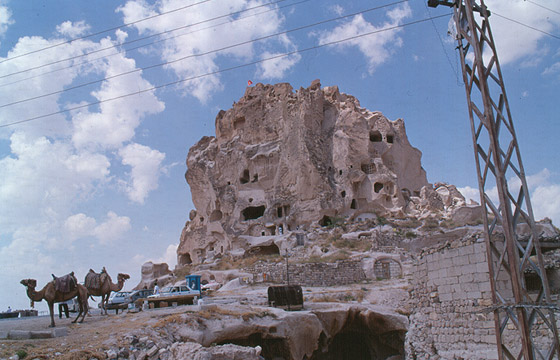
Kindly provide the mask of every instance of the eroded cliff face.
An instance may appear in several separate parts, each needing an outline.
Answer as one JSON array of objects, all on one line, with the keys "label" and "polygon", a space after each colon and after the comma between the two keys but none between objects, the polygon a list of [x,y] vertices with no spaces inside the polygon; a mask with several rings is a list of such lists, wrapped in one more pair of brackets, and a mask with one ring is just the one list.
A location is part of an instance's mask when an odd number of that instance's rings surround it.
[{"label": "eroded cliff face", "polygon": [[421,165],[421,152],[408,142],[403,119],[391,121],[380,113],[362,108],[355,97],[340,92],[337,86],[323,87],[317,79],[307,88],[294,91],[289,84],[259,85],[247,88],[244,96],[227,111],[220,111],[215,120],[216,137],[203,137],[188,153],[186,179],[190,187],[195,208],[182,232],[178,255],[179,265],[203,262],[247,247],[248,239],[261,238],[261,250],[274,246],[273,238],[295,231],[319,225],[327,225],[338,217],[355,218],[360,217],[421,215],[427,211],[442,211],[453,206],[464,205],[464,200],[454,187],[443,184],[435,190],[427,181],[425,172]]}]

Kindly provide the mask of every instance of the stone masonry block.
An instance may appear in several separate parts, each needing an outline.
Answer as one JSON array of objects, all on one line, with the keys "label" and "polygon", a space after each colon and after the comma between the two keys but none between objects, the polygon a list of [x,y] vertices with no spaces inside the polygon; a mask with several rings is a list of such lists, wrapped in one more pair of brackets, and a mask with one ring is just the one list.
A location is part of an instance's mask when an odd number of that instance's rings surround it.
[{"label": "stone masonry block", "polygon": [[487,273],[489,272],[487,263],[483,262],[484,263],[480,263],[476,264],[476,272],[481,273]]},{"label": "stone masonry block", "polygon": [[461,255],[463,256],[459,256],[453,259],[453,265],[455,266],[462,265],[466,265],[470,263],[468,255]]},{"label": "stone masonry block", "polygon": [[486,254],[484,253],[475,253],[469,255],[469,259],[470,263],[486,263]]},{"label": "stone masonry block", "polygon": [[474,275],[472,274],[464,274],[458,277],[460,283],[470,283],[474,281]]},{"label": "stone masonry block", "polygon": [[467,298],[472,299],[477,299],[481,298],[482,294],[480,291],[474,291],[472,292],[468,292],[467,294]]},{"label": "stone masonry block", "polygon": [[443,280],[443,285],[450,285],[459,283],[459,278],[456,276],[449,276],[444,279]]},{"label": "stone masonry block", "polygon": [[439,261],[439,263],[441,268],[448,268],[453,266],[454,262],[453,263],[452,259],[446,258]]},{"label": "stone masonry block", "polygon": [[468,265],[466,265],[460,266],[461,272],[461,274],[472,274],[478,271],[476,265],[470,264]]},{"label": "stone masonry block", "polygon": [[464,255],[473,254],[474,252],[474,247],[471,245],[467,245],[469,246],[464,246],[460,248],[458,248],[458,252],[460,256]]}]

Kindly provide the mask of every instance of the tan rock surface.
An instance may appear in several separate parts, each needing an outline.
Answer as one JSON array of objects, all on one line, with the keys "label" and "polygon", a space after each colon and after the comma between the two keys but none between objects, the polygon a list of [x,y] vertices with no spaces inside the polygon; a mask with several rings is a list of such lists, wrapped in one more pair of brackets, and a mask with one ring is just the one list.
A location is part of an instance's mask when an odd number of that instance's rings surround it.
[{"label": "tan rock surface", "polygon": [[301,229],[306,229],[319,223],[326,225],[338,217],[399,216],[409,213],[420,215],[427,212],[441,211],[464,204],[464,200],[454,187],[441,185],[436,191],[427,181],[426,174],[421,165],[421,152],[409,144],[402,118],[392,122],[380,113],[364,109],[355,97],[340,92],[337,86],[323,87],[315,80],[309,88],[294,91],[289,84],[259,85],[247,88],[244,96],[227,111],[221,111],[216,118],[216,136],[203,138],[188,151],[186,177],[196,209],[192,211],[182,233],[178,253],[179,265],[204,263],[239,250],[241,255],[253,247],[242,236],[263,237],[271,236],[270,248],[259,246],[261,250],[276,251],[278,236]]}]

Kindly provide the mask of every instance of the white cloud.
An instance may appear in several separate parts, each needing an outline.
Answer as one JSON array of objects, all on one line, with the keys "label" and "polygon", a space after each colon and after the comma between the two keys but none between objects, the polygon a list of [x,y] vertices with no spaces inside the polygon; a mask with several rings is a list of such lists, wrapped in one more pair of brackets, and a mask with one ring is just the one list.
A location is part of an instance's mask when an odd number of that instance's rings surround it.
[{"label": "white cloud", "polygon": [[[508,18],[546,32],[553,33],[557,30],[560,25],[560,16],[552,16],[549,11],[527,1],[517,0],[488,0],[486,3],[487,7],[495,14],[491,16],[491,28],[496,44],[499,58],[502,65],[522,59],[526,66],[531,66],[536,64],[542,59],[542,54],[548,51],[545,44],[540,41],[547,35],[506,19],[502,17]],[[557,4],[557,0],[540,0],[539,4],[546,7],[555,8]]]},{"label": "white cloud", "polygon": [[542,73],[542,75],[549,76],[556,75],[560,75],[560,62],[557,62],[546,68],[545,69]]},{"label": "white cloud", "polygon": [[[165,155],[146,147],[142,153],[148,157],[146,168],[126,150],[138,127],[146,116],[164,110],[164,105],[151,91],[141,95],[101,104],[67,114],[61,114],[25,124],[0,129],[0,138],[9,149],[5,148],[0,158],[0,270],[4,275],[0,280],[0,287],[7,290],[6,294],[15,294],[28,305],[23,287],[15,280],[35,276],[41,285],[49,280],[51,272],[59,274],[67,273],[87,262],[83,256],[91,256],[80,251],[88,242],[110,245],[124,237],[132,228],[132,219],[111,210],[120,174],[121,160],[131,167],[130,188],[137,200],[142,202],[157,185],[157,179],[165,167],[162,163]],[[99,78],[137,69],[134,61],[120,54],[100,61],[84,63],[84,57],[57,64],[57,67],[76,65],[65,70],[0,87],[0,105],[52,92],[56,92],[94,77]],[[31,67],[76,56],[114,44],[109,37],[97,41],[78,40],[43,51],[40,56],[22,56],[9,61],[0,62],[0,73],[7,74],[24,71],[24,73],[3,78],[0,84],[16,81],[52,69],[48,67],[35,71],[25,71]],[[93,100],[83,91],[56,95],[0,109],[0,123],[7,123],[48,113],[52,113]],[[153,86],[138,71],[133,74],[105,81],[89,94],[100,101]],[[64,42],[61,36],[49,39],[38,36],[20,38],[5,57],[13,57]],[[70,36],[85,30],[85,24],[60,25],[59,30]],[[106,208],[104,216],[93,215],[91,210],[99,206],[101,200]],[[126,38],[126,33],[117,31],[115,35],[119,42]],[[159,171],[151,177],[143,172],[157,169]],[[9,299],[0,296],[0,304],[4,305]],[[59,256],[62,248],[69,256]],[[122,147],[125,156],[118,153]],[[105,54],[100,51],[95,57]]]},{"label": "white cloud", "polygon": [[150,191],[157,189],[158,185],[158,179],[163,170],[161,166],[166,154],[139,144],[131,144],[119,150],[119,156],[121,156],[123,165],[131,166],[130,179],[125,186],[129,199],[142,204]]},{"label": "white cloud", "polygon": [[[275,6],[270,6],[275,11],[263,12],[263,7],[235,16],[231,16],[185,29],[180,36],[165,41],[161,46],[150,49],[165,61],[173,61],[177,59],[204,53],[239,43],[280,32],[284,23],[284,18]],[[295,47],[286,35],[278,39],[269,39],[201,56],[191,57],[165,66],[177,77],[183,79],[210,73],[219,70],[218,62],[222,57],[230,60],[249,61],[255,59],[255,54],[267,52],[272,53],[282,52]],[[152,34],[187,25],[185,19],[191,24],[265,4],[262,0],[253,1],[229,1],[225,3],[210,2],[170,14],[134,24],[137,30],[142,34]],[[184,6],[184,2],[177,0],[159,0],[152,6],[141,0],[130,0],[118,10],[123,14],[123,21],[127,23],[141,18]],[[190,80],[180,84],[183,90],[204,103],[211,94],[223,88],[219,74],[213,74],[202,78]],[[276,70],[261,68],[260,73],[276,77],[297,62],[295,56],[287,61],[276,62]],[[262,13],[257,16],[247,17],[256,12]],[[212,25],[217,25],[209,29],[205,29]]]},{"label": "white cloud", "polygon": [[[103,81],[101,88],[91,93],[97,100],[102,102],[99,106],[99,112],[91,112],[87,109],[74,112],[72,118],[74,129],[72,137],[74,145],[78,148],[104,148],[109,149],[120,148],[122,144],[131,140],[143,117],[163,111],[164,103],[158,100],[153,91],[131,97],[127,97],[112,101],[106,101],[122,95],[136,92],[140,89],[148,89],[153,86],[146,80],[142,78],[142,72],[138,71],[127,75]],[[122,53],[116,56],[108,57],[102,66],[106,76],[110,76],[136,70],[135,61],[125,57]],[[112,44],[107,40],[102,40],[102,46],[109,46]]]},{"label": "white cloud", "polygon": [[85,21],[81,21],[75,22],[70,21],[66,21],[56,26],[56,31],[60,34],[71,38],[75,38],[86,33],[90,29],[90,25],[85,23]]},{"label": "white cloud", "polygon": [[[545,168],[537,174],[526,176],[526,179],[529,189],[535,220],[540,220],[546,217],[550,218],[556,226],[560,223],[560,204],[557,200],[560,196],[560,184],[553,181],[553,177],[549,170]],[[478,189],[467,186],[458,189],[466,199],[473,199],[478,202],[480,198]],[[520,181],[516,177],[508,180],[508,189],[516,196],[520,186]],[[497,188],[495,186],[486,190],[487,194],[495,204],[499,204]]]},{"label": "white cloud", "polygon": [[70,210],[75,206],[80,199],[88,198],[96,190],[97,186],[108,180],[110,162],[104,155],[81,152],[77,152],[67,143],[50,140],[45,137],[34,138],[21,131],[12,134],[10,138],[12,155],[0,159],[0,167],[2,174],[0,181],[0,233],[14,231],[18,228],[27,226],[30,218],[39,223],[46,221],[55,224],[58,219],[65,218]]},{"label": "white cloud", "polygon": [[131,229],[130,218],[125,216],[118,216],[115,212],[109,211],[107,215],[107,220],[104,222],[98,225],[93,229],[93,233],[99,240],[103,244],[111,243],[121,238],[125,233]]},{"label": "white cloud", "polygon": [[[288,56],[279,57],[272,60],[266,61],[259,64],[258,69],[257,76],[266,79],[281,79],[289,69],[290,69],[301,59],[301,55],[296,53]],[[264,52],[261,57],[263,59],[271,58],[281,54],[275,53]]]},{"label": "white cloud", "polygon": [[14,23],[14,21],[11,17],[11,11],[5,6],[0,6],[0,37],[4,35],[10,25]]},{"label": "white cloud", "polygon": [[[389,60],[395,49],[402,46],[402,40],[398,35],[403,29],[393,29],[366,36],[361,37],[333,45],[336,49],[341,50],[351,47],[357,47],[362,54],[368,59],[368,70],[371,75],[378,66]],[[350,20],[335,28],[329,31],[319,33],[319,44],[325,44],[352,37],[396,26],[402,24],[404,19],[411,16],[412,12],[407,3],[385,13],[390,20],[378,26],[366,21],[362,15],[357,15]]]}]

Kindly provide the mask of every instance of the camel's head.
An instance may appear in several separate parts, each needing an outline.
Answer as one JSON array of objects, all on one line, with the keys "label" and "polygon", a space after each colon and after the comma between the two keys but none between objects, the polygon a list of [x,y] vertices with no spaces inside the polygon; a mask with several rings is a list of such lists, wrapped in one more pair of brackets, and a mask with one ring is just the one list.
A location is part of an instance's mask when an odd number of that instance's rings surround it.
[{"label": "camel's head", "polygon": [[37,281],[34,279],[25,279],[20,281],[21,284],[27,287],[35,289],[34,288],[36,287]]},{"label": "camel's head", "polygon": [[118,279],[119,281],[123,280],[121,281],[125,281],[131,278],[130,277],[128,274],[119,273],[118,275]]}]

